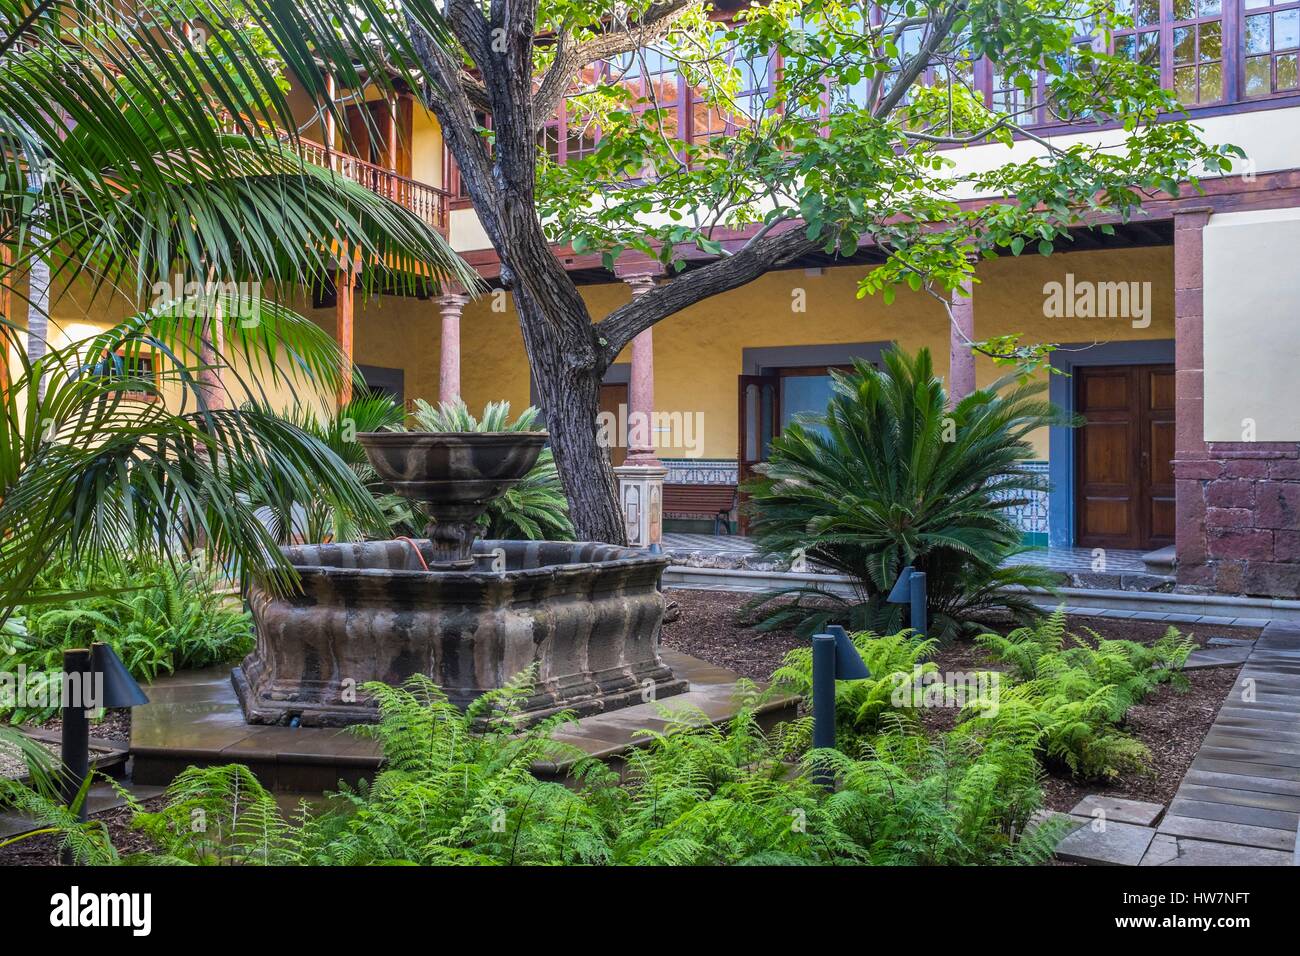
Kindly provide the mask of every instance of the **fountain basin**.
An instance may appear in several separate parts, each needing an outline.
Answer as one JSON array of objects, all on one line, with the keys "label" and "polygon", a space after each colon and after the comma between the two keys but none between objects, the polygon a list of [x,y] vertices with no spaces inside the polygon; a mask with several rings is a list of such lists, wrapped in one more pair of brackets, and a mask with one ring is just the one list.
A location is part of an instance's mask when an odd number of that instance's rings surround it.
[{"label": "fountain basin", "polygon": [[424,531],[433,544],[425,559],[431,567],[464,570],[472,568],[472,545],[479,532],[477,521],[492,501],[524,479],[537,460],[548,438],[547,432],[383,432],[357,433],[357,438],[380,478],[398,495],[407,499],[432,520]]},{"label": "fountain basin", "polygon": [[[377,720],[375,704],[360,687],[369,680],[397,684],[414,674],[426,674],[461,708],[536,663],[538,685],[522,707],[531,721],[568,709],[583,715],[674,695],[688,689],[659,658],[658,646],[665,603],[658,586],[667,558],[599,543],[482,541],[473,544],[474,570],[423,570],[412,546],[400,540],[290,547],[282,549],[301,577],[301,593],[278,598],[253,585],[248,596],[257,631],[256,647],[231,675],[247,720],[254,723],[343,726]],[[427,561],[438,552],[430,541],[415,542]]]}]

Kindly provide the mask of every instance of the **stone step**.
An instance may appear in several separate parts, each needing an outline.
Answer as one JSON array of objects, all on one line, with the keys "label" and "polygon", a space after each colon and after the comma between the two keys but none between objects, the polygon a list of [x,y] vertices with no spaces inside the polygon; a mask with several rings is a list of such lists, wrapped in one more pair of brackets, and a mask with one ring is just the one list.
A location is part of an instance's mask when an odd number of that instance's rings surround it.
[{"label": "stone step", "polygon": [[1140,866],[1292,866],[1292,856],[1284,851],[1186,838],[1157,832],[1141,861]]}]

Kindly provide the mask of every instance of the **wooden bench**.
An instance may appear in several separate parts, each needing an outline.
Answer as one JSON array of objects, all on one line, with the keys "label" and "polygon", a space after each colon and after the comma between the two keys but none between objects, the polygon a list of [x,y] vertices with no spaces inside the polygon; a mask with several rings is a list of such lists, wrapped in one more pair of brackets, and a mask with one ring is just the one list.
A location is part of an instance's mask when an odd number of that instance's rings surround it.
[{"label": "wooden bench", "polygon": [[679,484],[665,483],[663,490],[663,513],[665,519],[680,519],[713,520],[715,534],[731,533],[731,513],[736,508],[737,488],[735,484]]}]

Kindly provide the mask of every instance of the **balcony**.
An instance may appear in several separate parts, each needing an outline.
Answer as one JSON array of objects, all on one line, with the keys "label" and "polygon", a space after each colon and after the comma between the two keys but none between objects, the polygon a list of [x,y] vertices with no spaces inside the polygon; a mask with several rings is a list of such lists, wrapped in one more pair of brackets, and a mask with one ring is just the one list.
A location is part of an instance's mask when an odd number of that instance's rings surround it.
[{"label": "balcony", "polygon": [[298,139],[298,151],[306,163],[332,170],[339,176],[357,183],[407,209],[443,235],[447,235],[449,194],[445,190],[401,175],[382,166],[305,139]]},{"label": "balcony", "polygon": [[298,139],[298,149],[305,162],[324,169],[331,169],[344,179],[349,179],[409,210],[440,233],[447,235],[447,191],[399,174],[382,166],[336,150],[331,150],[309,139]]},{"label": "balcony", "polygon": [[[411,211],[422,221],[447,237],[449,193],[445,190],[410,178],[382,166],[326,146],[315,141],[299,137],[292,146],[306,163],[333,171],[342,178],[353,181]],[[234,134],[246,132],[232,119],[227,117],[222,125],[225,131]],[[285,146],[290,146],[289,135],[278,129],[274,134]]]}]

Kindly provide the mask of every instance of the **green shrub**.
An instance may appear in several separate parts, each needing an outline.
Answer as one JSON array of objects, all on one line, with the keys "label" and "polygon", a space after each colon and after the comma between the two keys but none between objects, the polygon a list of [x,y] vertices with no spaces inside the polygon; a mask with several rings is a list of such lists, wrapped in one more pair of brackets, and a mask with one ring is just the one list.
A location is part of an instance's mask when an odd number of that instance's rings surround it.
[{"label": "green shrub", "polygon": [[[514,713],[531,686],[527,676],[459,713],[429,681],[416,677],[401,688],[370,685],[380,704],[381,723],[364,730],[380,739],[388,762],[373,784],[333,796],[324,811],[285,816],[245,767],[188,769],[170,785],[164,809],[135,817],[161,852],[132,858],[132,862],[280,864],[512,864],[687,865],[805,863],[945,864],[1036,862],[1050,853],[1057,833],[1051,825],[1023,838],[1028,818],[1040,805],[1034,758],[1037,732],[1030,728],[982,739],[952,735],[936,744],[902,731],[884,735],[862,759],[829,750],[804,753],[810,724],[804,718],[767,735],[758,727],[751,694],[734,720],[713,727],[696,711],[676,712],[663,732],[647,732],[646,746],[628,755],[625,780],[607,766],[547,739],[561,718],[518,733]],[[531,771],[535,761],[577,756],[572,786],[538,779]],[[812,768],[830,765],[842,782],[830,795],[813,782]],[[475,721],[491,712],[486,734],[473,733]],[[201,814],[207,825],[197,833],[191,822]]]},{"label": "green shrub", "polygon": [[423,399],[416,399],[410,416],[417,430],[433,432],[525,432],[540,431],[536,426],[540,411],[534,407],[528,407],[512,422],[510,418],[510,403],[506,401],[486,403],[481,419],[474,416],[463,401],[459,399],[434,406]]},{"label": "green shrub", "polygon": [[375,500],[381,514],[359,511],[336,499],[323,484],[314,486],[287,480],[273,472],[260,469],[241,475],[241,489],[278,544],[285,545],[298,541],[319,542],[330,540],[352,541],[365,536],[379,536],[386,532],[385,519],[400,518],[406,505],[383,486],[356,437],[358,433],[383,431],[401,425],[405,414],[401,404],[384,394],[368,393],[356,395],[342,407],[323,414],[300,408],[285,416],[295,427],[320,442],[346,465]]},{"label": "green shrub", "polygon": [[46,720],[56,712],[63,649],[89,646],[94,640],[111,644],[135,678],[149,682],[161,674],[233,661],[249,652],[253,642],[250,616],[218,591],[223,583],[217,574],[187,566],[175,568],[166,565],[137,562],[116,570],[103,570],[92,576],[69,573],[44,575],[40,582],[50,590],[96,593],[58,604],[38,604],[21,609],[21,619],[12,619],[0,637],[0,655],[7,671],[26,666],[28,689],[45,680],[51,705],[43,708],[3,707],[12,723]]},{"label": "green shrub", "polygon": [[[823,416],[792,423],[773,441],[769,460],[758,469],[760,476],[748,483],[752,533],[763,552],[785,555],[796,553],[855,579],[858,593],[855,603],[805,589],[797,606],[778,606],[764,626],[799,624],[799,633],[808,635],[832,620],[859,628],[884,609],[880,604],[907,563],[927,574],[931,633],[944,639],[972,629],[971,613],[988,608],[1004,608],[1025,622],[1038,616],[1026,597],[1004,591],[1008,585],[1051,587],[1060,577],[1035,566],[1003,564],[1020,550],[1021,535],[1008,510],[1047,490],[1047,478],[1022,466],[1035,455],[1027,436],[1045,426],[1071,423],[1072,419],[1040,397],[1045,385],[1009,377],[965,397],[951,410],[943,383],[934,373],[929,352],[923,348],[914,359],[895,349],[884,353],[882,369],[859,360],[850,374],[833,373],[833,395]],[[868,609],[852,618],[853,603]],[[810,608],[803,602],[812,595],[817,606]],[[795,591],[768,594],[769,600]]]},{"label": "green shrub", "polygon": [[1172,627],[1150,646],[1127,640],[1103,640],[1095,631],[1085,630],[1095,646],[1066,632],[1064,608],[1060,608],[1033,627],[1018,628],[1006,636],[986,633],[977,640],[993,660],[1009,664],[1019,682],[1004,689],[994,708],[978,703],[967,713],[973,725],[999,726],[999,722],[1029,714],[1043,730],[1043,747],[1048,760],[1064,766],[1077,776],[1088,778],[1110,778],[1125,772],[1145,770],[1151,757],[1145,745],[1124,733],[1121,727],[1130,708],[1147,697],[1159,684],[1170,683],[1181,689],[1188,684],[1181,670],[1195,644]]}]

